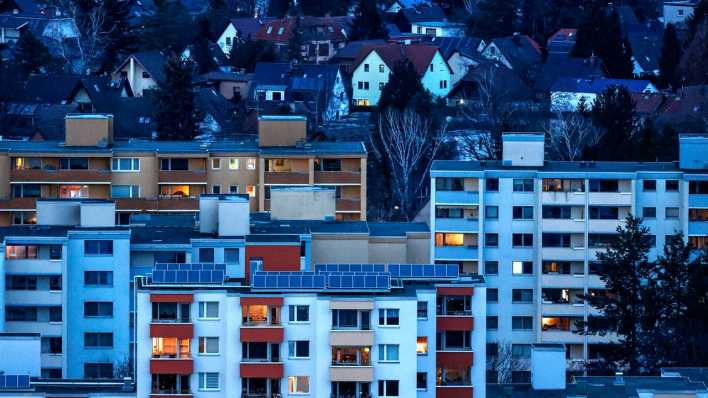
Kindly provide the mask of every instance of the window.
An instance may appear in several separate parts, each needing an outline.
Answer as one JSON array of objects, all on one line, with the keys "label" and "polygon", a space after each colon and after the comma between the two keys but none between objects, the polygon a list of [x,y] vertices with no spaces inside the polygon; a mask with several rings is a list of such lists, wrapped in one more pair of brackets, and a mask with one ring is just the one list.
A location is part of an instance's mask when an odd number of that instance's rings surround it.
[{"label": "window", "polygon": [[486,261],[485,264],[485,274],[488,275],[494,275],[498,274],[498,261]]},{"label": "window", "polygon": [[254,185],[247,185],[247,193],[249,196],[250,197],[255,197],[256,195],[256,190]]},{"label": "window", "polygon": [[379,358],[379,362],[399,362],[399,345],[395,344],[379,344],[378,346]]},{"label": "window", "polygon": [[215,170],[217,170],[221,168],[221,159],[219,158],[215,158],[211,159],[211,168]]},{"label": "window", "polygon": [[215,301],[200,301],[198,304],[198,317],[201,319],[219,319],[219,302]]},{"label": "window", "polygon": [[[441,80],[439,83],[439,88],[442,89],[446,89],[447,87],[447,80]],[[432,68],[432,63],[431,66]]]},{"label": "window", "polygon": [[530,358],[531,356],[531,345],[527,344],[512,344],[512,357],[515,358]]},{"label": "window", "polygon": [[343,309],[339,310],[332,310],[332,329],[354,329],[359,328],[362,330],[370,330],[370,311],[360,311],[348,309]]},{"label": "window", "polygon": [[62,337],[41,337],[41,353],[52,354],[61,354],[63,350],[62,349]]},{"label": "window", "polygon": [[533,302],[533,289],[512,289],[512,302],[517,303],[529,303]]},{"label": "window", "polygon": [[619,207],[594,206],[589,206],[589,219],[596,219],[615,220],[619,219]]},{"label": "window", "polygon": [[199,386],[199,390],[219,390],[219,372],[200,372],[198,374]]},{"label": "window", "polygon": [[35,276],[6,275],[6,290],[37,290],[37,277]]},{"label": "window", "polygon": [[689,194],[708,194],[708,181],[689,181]]},{"label": "window", "polygon": [[531,206],[514,206],[513,209],[513,218],[516,219],[533,219],[533,207]]},{"label": "window", "polygon": [[498,219],[498,206],[485,206],[485,217],[489,219]]},{"label": "window", "polygon": [[15,198],[37,198],[41,197],[41,184],[12,184],[12,196]]},{"label": "window", "polygon": [[113,271],[84,271],[84,280],[85,286],[113,286]]},{"label": "window", "polygon": [[309,306],[305,305],[289,305],[289,323],[304,323],[309,322]]},{"label": "window", "polygon": [[381,82],[379,82],[379,90],[383,90],[384,86],[385,88],[385,83]]},{"label": "window", "polygon": [[677,180],[666,180],[665,185],[665,190],[668,192],[678,192],[679,190],[679,181]]},{"label": "window", "polygon": [[59,164],[60,162],[60,170],[87,170],[89,165],[88,164],[88,158],[61,158]]},{"label": "window", "polygon": [[521,233],[514,233],[512,236],[512,243],[514,247],[528,247],[533,246],[533,234]]},{"label": "window", "polygon": [[616,240],[617,236],[616,234],[609,234],[589,233],[588,236],[588,247],[595,248],[604,248],[608,247]]},{"label": "window", "polygon": [[656,191],[656,180],[643,180],[642,183],[643,191],[649,192]]},{"label": "window", "polygon": [[417,372],[416,388],[419,390],[426,390],[427,388],[427,373],[425,372]]},{"label": "window", "polygon": [[240,163],[238,158],[230,158],[229,161],[229,169],[232,170],[238,170],[240,167]]},{"label": "window", "polygon": [[62,258],[62,250],[63,250],[61,245],[51,245],[50,248],[50,260],[61,260]]},{"label": "window", "polygon": [[215,355],[219,353],[219,337],[199,337],[198,344],[199,342],[198,350],[199,354],[204,355]]},{"label": "window", "polygon": [[109,256],[113,254],[113,240],[84,240],[84,254],[92,256]]},{"label": "window", "polygon": [[229,188],[229,193],[232,194],[238,194],[239,192],[239,187],[236,185],[230,185]]},{"label": "window", "polygon": [[567,206],[546,206],[544,205],[542,209],[542,215],[544,219],[571,219],[571,207]]},{"label": "window", "polygon": [[379,73],[383,73],[385,72],[385,68],[384,64],[379,64]]},{"label": "window", "polygon": [[485,246],[488,247],[498,247],[499,242],[498,241],[498,234],[496,233],[486,233],[485,236]]},{"label": "window", "polygon": [[677,207],[666,207],[665,210],[665,217],[674,219],[679,218],[679,208]]},{"label": "window", "polygon": [[84,333],[84,348],[109,348],[113,347],[113,333],[103,332],[99,332],[95,333]]},{"label": "window", "polygon": [[428,315],[428,307],[427,309],[428,302],[426,301],[418,301],[417,304],[417,318],[420,319],[427,319]]},{"label": "window", "polygon": [[534,192],[534,183],[533,185],[534,180],[532,179],[513,179],[513,191],[516,192]]},{"label": "window", "polygon": [[691,221],[708,221],[708,209],[702,208],[692,208],[688,210],[689,220]]},{"label": "window", "polygon": [[238,248],[225,248],[224,251],[224,262],[227,264],[238,264],[240,261],[240,252]]},{"label": "window", "polygon": [[289,358],[298,358],[300,359],[305,358],[309,358],[309,340],[298,340],[296,341],[288,341],[288,352]]},{"label": "window", "polygon": [[289,394],[309,394],[309,376],[288,376],[288,390]]},{"label": "window", "polygon": [[136,198],[140,197],[140,187],[137,185],[111,185],[111,198]]},{"label": "window", "polygon": [[199,251],[199,261],[202,263],[213,263],[214,261],[214,249],[212,248],[200,248]]},{"label": "window", "polygon": [[486,318],[487,330],[497,330],[498,328],[498,316],[487,316]]},{"label": "window", "polygon": [[113,317],[113,302],[84,302],[84,317]]},{"label": "window", "polygon": [[37,307],[12,306],[6,306],[5,321],[30,322],[37,322]]},{"label": "window", "polygon": [[49,279],[49,290],[52,291],[61,291],[62,289],[62,277],[60,276],[50,276]]},{"label": "window", "polygon": [[59,306],[52,306],[50,307],[49,308],[49,321],[52,322],[62,322],[62,308]]},{"label": "window", "polygon": [[544,192],[585,192],[584,179],[565,179],[545,178],[542,182],[542,188]]},{"label": "window", "polygon": [[499,179],[497,178],[488,178],[486,179],[485,180],[485,185],[486,191],[491,192],[498,192],[499,190]]},{"label": "window", "polygon": [[525,274],[528,275],[533,274],[533,261],[512,261],[512,274],[517,275],[521,275]]},{"label": "window", "polygon": [[167,171],[185,171],[189,170],[189,163],[187,158],[161,158],[160,161],[160,170]]},{"label": "window", "polygon": [[378,380],[378,397],[399,397],[399,380]]},{"label": "window", "polygon": [[7,245],[6,248],[6,259],[10,260],[15,259],[37,259],[39,250],[38,246],[14,245]]},{"label": "window", "polygon": [[117,172],[136,172],[140,171],[140,159],[136,158],[112,158],[112,171]]},{"label": "window", "polygon": [[643,219],[644,218],[655,218],[656,216],[656,208],[654,207],[643,207],[642,212]]},{"label": "window", "polygon": [[533,330],[533,317],[529,316],[512,316],[512,330]]},{"label": "window", "polygon": [[90,379],[113,378],[113,363],[84,363],[84,378]]},{"label": "window", "polygon": [[570,234],[566,233],[543,233],[542,238],[542,247],[570,247]]},{"label": "window", "polygon": [[417,338],[416,351],[417,355],[427,355],[428,351],[428,340],[427,336],[418,336]]},{"label": "window", "polygon": [[618,180],[612,180],[590,179],[589,182],[589,188],[590,192],[619,192],[619,187]]},{"label": "window", "polygon": [[364,64],[364,70],[365,72],[369,72],[369,64]]},{"label": "window", "polygon": [[399,326],[399,309],[379,309],[379,326]]},{"label": "window", "polygon": [[465,242],[464,241],[464,235],[460,233],[435,233],[435,243],[437,247],[444,246],[463,246]]},{"label": "window", "polygon": [[464,179],[460,178],[439,177],[435,179],[436,190],[441,191],[464,191]]},{"label": "window", "polygon": [[487,291],[487,302],[494,303],[498,302],[498,289],[496,288],[488,288]]},{"label": "window", "polygon": [[526,384],[531,382],[531,372],[529,371],[512,371],[511,374],[512,383],[526,383]]},{"label": "window", "polygon": [[221,192],[221,186],[219,185],[212,185],[212,194],[219,195]]}]

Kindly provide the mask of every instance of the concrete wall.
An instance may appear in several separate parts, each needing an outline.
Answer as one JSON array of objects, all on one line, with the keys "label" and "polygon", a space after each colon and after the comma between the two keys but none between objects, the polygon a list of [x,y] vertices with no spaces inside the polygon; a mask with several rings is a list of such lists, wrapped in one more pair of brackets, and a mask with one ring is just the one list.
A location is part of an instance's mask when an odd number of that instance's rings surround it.
[{"label": "concrete wall", "polygon": [[27,375],[33,377],[39,377],[41,374],[41,342],[39,334],[31,334],[27,335],[17,334],[0,334],[0,367],[0,374],[15,375]]},{"label": "concrete wall", "polygon": [[267,147],[272,146],[295,146],[298,141],[304,141],[307,136],[307,121],[305,117],[295,116],[261,116],[258,123],[259,145]]},{"label": "concrete wall", "polygon": [[271,217],[275,220],[323,220],[329,217],[334,218],[336,210],[335,194],[335,190],[331,189],[307,187],[293,187],[289,188],[271,188]]},{"label": "concrete wall", "polygon": [[97,114],[87,114],[85,115],[67,115],[65,119],[65,130],[66,135],[65,140],[67,146],[96,146],[101,144],[108,145],[113,142],[113,115]]}]

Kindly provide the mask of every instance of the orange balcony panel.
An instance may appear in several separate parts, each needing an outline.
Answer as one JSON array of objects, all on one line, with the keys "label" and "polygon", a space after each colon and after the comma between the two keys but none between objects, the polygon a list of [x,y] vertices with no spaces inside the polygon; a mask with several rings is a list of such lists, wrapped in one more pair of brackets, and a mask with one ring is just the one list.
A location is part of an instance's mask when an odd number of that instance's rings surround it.
[{"label": "orange balcony panel", "polygon": [[194,329],[192,323],[150,323],[150,337],[161,337],[184,338],[192,338],[194,334]]},{"label": "orange balcony panel", "polygon": [[361,184],[361,173],[357,172],[345,171],[315,171],[315,184]]},{"label": "orange balcony panel", "polygon": [[452,367],[459,366],[473,366],[473,352],[461,352],[446,351],[442,352],[436,352],[436,362],[438,366],[443,366],[443,365]]},{"label": "orange balcony panel", "polygon": [[0,200],[0,210],[32,210],[36,209],[36,198],[11,198],[7,199]]},{"label": "orange balcony panel", "polygon": [[336,211],[361,211],[361,204],[360,200],[350,199],[337,199],[336,202]]},{"label": "orange balcony panel", "polygon": [[25,169],[21,170],[11,170],[11,182],[36,182],[59,183],[111,183],[111,174],[110,170],[89,169],[90,170],[55,170],[33,169]]},{"label": "orange balcony panel", "polygon": [[194,301],[193,294],[150,294],[150,302],[167,303],[190,303]]},{"label": "orange balcony panel", "polygon": [[284,341],[284,331],[283,327],[240,327],[240,340],[243,342],[258,342],[279,343]]},{"label": "orange balcony panel", "polygon": [[240,377],[245,378],[257,378],[278,379],[283,377],[283,363],[256,363],[240,362]]},{"label": "orange balcony panel", "polygon": [[473,387],[469,386],[452,386],[448,387],[442,386],[438,386],[436,389],[436,398],[473,398]]},{"label": "orange balcony panel", "polygon": [[282,306],[284,302],[283,297],[241,297],[240,301],[242,305],[263,305],[278,306]]},{"label": "orange balcony panel", "polygon": [[150,366],[150,370],[151,374],[166,374],[189,375],[193,374],[194,365],[192,359],[151,359]]},{"label": "orange balcony panel", "polygon": [[181,170],[165,171],[163,170],[159,172],[159,183],[184,183],[207,184],[207,174],[206,170]]},{"label": "orange balcony panel", "polygon": [[309,174],[300,172],[264,172],[264,180],[266,184],[309,184]]},{"label": "orange balcony panel", "polygon": [[474,322],[473,318],[470,316],[437,316],[436,321],[436,331],[472,331]]},{"label": "orange balcony panel", "polygon": [[440,296],[450,295],[465,296],[472,296],[474,293],[474,289],[471,287],[437,287],[437,295]]}]

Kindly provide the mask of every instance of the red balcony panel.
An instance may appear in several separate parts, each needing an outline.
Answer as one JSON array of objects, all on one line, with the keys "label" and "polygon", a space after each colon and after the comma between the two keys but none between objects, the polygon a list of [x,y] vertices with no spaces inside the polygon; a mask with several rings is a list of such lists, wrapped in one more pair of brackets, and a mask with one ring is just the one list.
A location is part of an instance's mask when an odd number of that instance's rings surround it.
[{"label": "red balcony panel", "polygon": [[278,379],[283,377],[283,363],[252,363],[242,362],[240,365],[240,377],[245,378],[259,378]]},{"label": "red balcony panel", "polygon": [[473,352],[463,352],[446,351],[442,352],[436,352],[436,363],[438,367],[447,366],[453,367],[466,366],[473,367]]},{"label": "red balcony panel", "polygon": [[283,297],[241,297],[241,305],[263,305],[278,306],[282,306],[284,301]]},{"label": "red balcony panel", "polygon": [[451,386],[450,387],[438,386],[436,389],[436,398],[473,398],[473,387]]},{"label": "red balcony panel", "polygon": [[436,331],[444,331],[448,330],[453,331],[473,331],[473,318],[470,316],[437,316],[436,321]]},{"label": "red balcony panel", "polygon": [[470,287],[437,287],[437,296],[451,295],[455,295],[472,296],[474,293],[474,288]]},{"label": "red balcony panel", "polygon": [[281,327],[242,327],[240,330],[240,340],[243,342],[258,342],[279,343],[284,341],[284,329]]},{"label": "red balcony panel", "polygon": [[150,328],[150,336],[153,337],[187,338],[192,338],[194,334],[193,329],[193,324],[189,323],[151,323]]},{"label": "red balcony panel", "polygon": [[166,374],[189,375],[193,374],[194,365],[192,359],[151,359],[150,366],[150,370],[151,374]]},{"label": "red balcony panel", "polygon": [[150,302],[165,303],[189,303],[193,302],[193,294],[150,294]]}]

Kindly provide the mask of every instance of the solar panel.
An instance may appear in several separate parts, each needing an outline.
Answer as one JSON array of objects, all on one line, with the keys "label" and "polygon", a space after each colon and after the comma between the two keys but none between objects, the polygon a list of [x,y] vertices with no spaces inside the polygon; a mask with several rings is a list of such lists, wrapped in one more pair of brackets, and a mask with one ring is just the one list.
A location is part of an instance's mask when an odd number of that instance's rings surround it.
[{"label": "solar panel", "polygon": [[21,389],[30,389],[30,377],[26,375],[0,375],[0,389],[8,389],[12,390]]},{"label": "solar panel", "polygon": [[387,269],[392,278],[411,279],[424,279],[457,278],[459,275],[458,266],[453,264],[444,264],[440,265],[434,264],[389,264]]},{"label": "solar panel", "polygon": [[356,273],[365,272],[385,272],[385,264],[315,264],[315,272],[321,273],[334,272],[358,272]]},{"label": "solar panel", "polygon": [[321,290],[325,288],[325,276],[309,272],[276,272],[260,271],[254,273],[252,284],[253,289],[267,289],[271,290],[290,289],[313,290]]},{"label": "solar panel", "polygon": [[215,269],[221,267],[207,267],[207,269],[190,269],[194,267],[181,268],[183,269],[171,270],[167,269],[163,270],[154,270],[152,274],[152,283],[161,284],[220,284],[224,282],[225,276],[225,271],[220,269]]},{"label": "solar panel", "polygon": [[174,271],[186,271],[195,270],[199,271],[206,270],[219,270],[226,271],[226,264],[208,263],[155,263],[153,270]]}]

